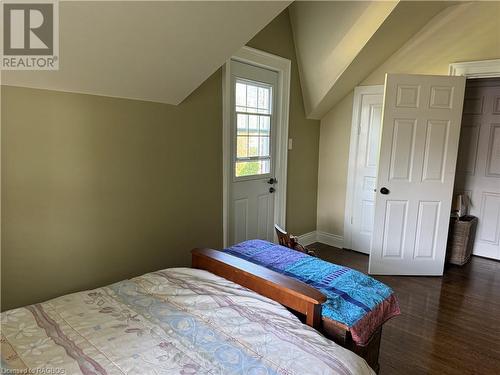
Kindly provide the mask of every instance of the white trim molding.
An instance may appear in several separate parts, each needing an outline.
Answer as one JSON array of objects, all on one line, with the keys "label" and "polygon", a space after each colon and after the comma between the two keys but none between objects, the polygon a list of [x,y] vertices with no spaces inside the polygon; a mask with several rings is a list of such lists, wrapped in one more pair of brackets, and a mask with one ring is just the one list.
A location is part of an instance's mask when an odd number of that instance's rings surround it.
[{"label": "white trim molding", "polygon": [[274,224],[278,224],[281,228],[286,228],[286,210],[287,176],[288,138],[291,65],[291,60],[252,48],[243,46],[231,59],[227,61],[223,68],[222,90],[223,98],[223,210],[223,239],[224,247],[228,247],[229,232],[228,234],[229,203],[231,167],[230,147],[231,143],[230,134],[230,84],[231,80],[230,61],[234,60],[278,72],[276,123],[277,148],[275,158],[275,176],[279,182],[279,188],[276,192],[274,208]]},{"label": "white trim molding", "polygon": [[329,233],[321,231],[317,231],[317,242],[318,242],[342,249],[343,247],[344,249],[344,240],[343,236]]},{"label": "white trim molding", "polygon": [[314,231],[298,236],[299,243],[305,246],[309,245],[313,243],[318,242],[341,249],[344,248],[344,241],[343,236],[329,233],[321,231]]},{"label": "white trim molding", "polygon": [[313,232],[306,233],[302,235],[298,236],[299,243],[304,246],[307,246],[312,244],[313,243],[317,242],[317,231],[311,231]]},{"label": "white trim molding", "polygon": [[449,75],[454,76],[464,76],[469,79],[481,78],[485,78],[500,77],[500,59],[493,59],[491,60],[472,61],[466,62],[461,62],[453,63],[449,65]]},{"label": "white trim molding", "polygon": [[354,89],[353,107],[351,127],[350,143],[348,165],[348,176],[346,190],[346,199],[344,217],[344,229],[343,244],[345,248],[352,249],[352,226],[353,206],[356,169],[356,162],[358,150],[358,143],[361,115],[361,108],[362,100],[364,95],[384,94],[384,85],[374,85],[372,86],[359,86]]}]

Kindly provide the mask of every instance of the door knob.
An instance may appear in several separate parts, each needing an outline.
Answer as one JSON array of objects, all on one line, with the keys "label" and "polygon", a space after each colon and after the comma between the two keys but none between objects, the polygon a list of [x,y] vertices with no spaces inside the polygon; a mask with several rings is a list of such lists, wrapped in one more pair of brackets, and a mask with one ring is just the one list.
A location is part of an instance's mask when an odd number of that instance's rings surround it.
[{"label": "door knob", "polygon": [[386,195],[388,195],[390,192],[390,190],[385,187],[383,187],[380,189],[380,193]]},{"label": "door knob", "polygon": [[269,189],[269,193],[274,193],[276,191],[274,187],[270,187]]},{"label": "door knob", "polygon": [[276,178],[270,178],[267,182],[267,183],[272,185],[277,183],[278,182]]}]

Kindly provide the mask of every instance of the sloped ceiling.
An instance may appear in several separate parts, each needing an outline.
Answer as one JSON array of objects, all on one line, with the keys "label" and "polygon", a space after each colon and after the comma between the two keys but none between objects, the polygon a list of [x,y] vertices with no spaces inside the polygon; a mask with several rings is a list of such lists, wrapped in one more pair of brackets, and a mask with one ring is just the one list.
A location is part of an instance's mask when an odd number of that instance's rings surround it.
[{"label": "sloped ceiling", "polygon": [[392,1],[382,2],[374,1],[352,2],[345,1],[327,2],[310,1],[305,2],[296,2],[290,6],[290,15],[299,67],[305,109],[309,118],[320,119],[341,99],[397,50],[433,17],[445,8],[456,3],[443,1]]},{"label": "sloped ceiling", "polygon": [[2,71],[2,84],[145,100],[173,104],[179,104],[231,56],[284,9],[289,5],[290,1],[198,1],[150,1],[101,1],[97,2],[79,1],[60,1],[60,69],[56,71]]}]

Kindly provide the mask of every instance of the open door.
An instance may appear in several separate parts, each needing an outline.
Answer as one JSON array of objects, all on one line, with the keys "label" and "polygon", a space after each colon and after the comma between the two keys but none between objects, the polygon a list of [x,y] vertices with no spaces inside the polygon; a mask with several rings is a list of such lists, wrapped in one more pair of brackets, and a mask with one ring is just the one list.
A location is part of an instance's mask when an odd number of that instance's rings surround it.
[{"label": "open door", "polygon": [[444,266],[453,187],[460,131],[465,84],[465,77],[415,75],[387,74],[386,76],[374,222],[374,228],[370,253],[369,274],[414,275],[442,275]]}]

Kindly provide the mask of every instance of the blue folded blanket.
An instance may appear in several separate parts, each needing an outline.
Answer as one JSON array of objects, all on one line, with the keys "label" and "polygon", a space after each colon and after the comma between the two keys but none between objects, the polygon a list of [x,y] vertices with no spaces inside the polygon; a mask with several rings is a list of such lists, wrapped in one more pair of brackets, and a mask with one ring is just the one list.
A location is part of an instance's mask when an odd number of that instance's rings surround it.
[{"label": "blue folded blanket", "polygon": [[309,284],[327,296],[327,300],[322,307],[323,318],[330,319],[343,324],[349,329],[354,340],[361,344],[365,343],[376,329],[388,319],[400,313],[398,302],[391,288],[369,276],[344,266],[336,265],[294,250],[262,240],[249,240],[230,247],[223,251],[238,257]]}]

